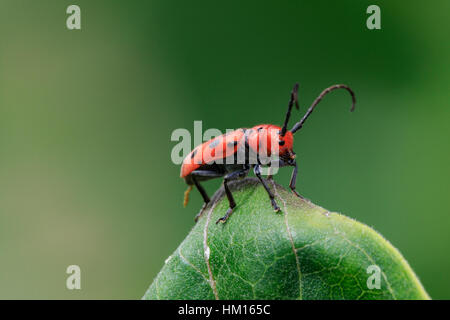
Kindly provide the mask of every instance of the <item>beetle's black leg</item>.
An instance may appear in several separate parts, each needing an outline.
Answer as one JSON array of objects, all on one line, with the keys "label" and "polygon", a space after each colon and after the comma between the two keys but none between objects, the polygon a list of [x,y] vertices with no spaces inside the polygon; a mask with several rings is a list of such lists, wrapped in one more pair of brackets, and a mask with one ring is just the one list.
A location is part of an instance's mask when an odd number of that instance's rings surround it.
[{"label": "beetle's black leg", "polygon": [[254,168],[254,172],[257,177],[263,185],[267,192],[269,196],[273,209],[277,212],[281,211],[280,210],[274,198],[274,196],[272,192],[269,188],[264,180],[261,176],[260,170],[260,166],[258,163]]},{"label": "beetle's black leg", "polygon": [[296,190],[296,181],[298,170],[297,164],[295,160],[292,165],[294,166],[294,168],[292,172],[291,178],[289,186],[293,193],[298,197],[302,199],[304,199]]},{"label": "beetle's black leg", "polygon": [[224,183],[224,187],[229,203],[229,207],[225,215],[217,220],[216,223],[217,225],[220,221],[221,222],[225,223],[232,213],[234,208],[236,207],[236,204],[233,197],[231,192],[227,184],[227,180],[225,178]]},{"label": "beetle's black leg", "polygon": [[210,201],[210,199],[204,189],[196,179],[195,176],[192,176],[192,179],[196,187],[202,196],[204,201],[204,203],[201,209],[197,215],[195,216],[194,221],[197,222],[200,217],[203,213]]},{"label": "beetle's black leg", "polygon": [[268,168],[269,170],[267,177],[267,180],[272,180],[273,178],[272,172],[272,168],[269,164]]},{"label": "beetle's black leg", "polygon": [[229,181],[244,177],[248,174],[249,168],[245,168],[244,170],[233,172],[229,174],[224,177],[224,187],[229,203],[229,208],[224,216],[220,218],[216,221],[216,224],[220,222],[221,222],[225,223],[232,213],[234,208],[236,207],[236,204],[232,194],[230,190],[229,191],[228,183]]}]

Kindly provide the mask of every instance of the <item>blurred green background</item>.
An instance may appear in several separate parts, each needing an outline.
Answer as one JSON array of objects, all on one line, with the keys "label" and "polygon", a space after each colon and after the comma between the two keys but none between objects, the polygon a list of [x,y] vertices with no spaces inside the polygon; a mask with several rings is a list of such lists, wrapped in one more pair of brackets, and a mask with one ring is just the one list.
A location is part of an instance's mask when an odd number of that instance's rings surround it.
[{"label": "blurred green background", "polygon": [[[185,237],[202,202],[198,193],[193,193],[188,208],[181,208],[185,184],[179,177],[179,167],[170,161],[172,131],[177,128],[193,129],[193,120],[203,120],[203,128],[236,128],[265,123],[282,124],[292,84],[299,81],[301,112],[293,111],[297,120],[322,89],[335,83],[346,83],[354,89],[359,103],[353,115],[348,112],[350,97],[343,91],[329,94],[296,137],[295,145],[300,167],[298,189],[306,197],[328,209],[341,212],[377,229],[400,250],[418,275],[432,298],[450,299],[450,147],[450,90],[449,1],[375,1],[381,8],[382,29],[373,31],[366,29],[366,8],[374,1],[279,1],[268,4],[258,1],[74,1],[35,1],[1,0],[0,5],[0,298],[111,298],[140,299],[166,259]],[[66,8],[70,3],[81,6],[82,30],[69,31],[66,27]],[[65,287],[67,265],[80,265],[83,289],[70,291]],[[287,186],[291,170],[283,170],[276,176],[277,181]],[[211,195],[219,185],[219,181],[205,183]]]}]

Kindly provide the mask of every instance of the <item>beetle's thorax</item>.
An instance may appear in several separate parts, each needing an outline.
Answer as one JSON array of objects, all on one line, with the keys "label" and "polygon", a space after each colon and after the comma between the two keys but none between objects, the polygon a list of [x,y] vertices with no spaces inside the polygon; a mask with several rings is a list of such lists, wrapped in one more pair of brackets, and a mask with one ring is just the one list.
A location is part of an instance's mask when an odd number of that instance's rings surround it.
[{"label": "beetle's thorax", "polygon": [[277,154],[281,157],[287,157],[291,158],[296,156],[295,155],[292,150],[293,148],[293,136],[291,132],[287,131],[283,137],[281,134],[281,127],[274,125],[266,124],[258,125],[250,129],[247,136],[248,142],[249,147],[253,150],[259,153],[263,152],[267,152],[268,156],[275,154]]}]

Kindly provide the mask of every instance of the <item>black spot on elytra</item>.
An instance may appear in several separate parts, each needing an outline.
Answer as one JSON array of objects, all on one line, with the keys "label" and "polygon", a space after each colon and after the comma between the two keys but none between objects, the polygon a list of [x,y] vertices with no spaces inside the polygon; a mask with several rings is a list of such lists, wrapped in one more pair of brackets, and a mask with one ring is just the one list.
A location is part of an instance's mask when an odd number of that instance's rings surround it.
[{"label": "black spot on elytra", "polygon": [[280,140],[279,143],[280,146],[282,146],[286,143],[285,142],[284,140]]},{"label": "black spot on elytra", "polygon": [[218,138],[214,140],[209,144],[209,148],[213,149],[219,144],[221,139],[219,138]]}]

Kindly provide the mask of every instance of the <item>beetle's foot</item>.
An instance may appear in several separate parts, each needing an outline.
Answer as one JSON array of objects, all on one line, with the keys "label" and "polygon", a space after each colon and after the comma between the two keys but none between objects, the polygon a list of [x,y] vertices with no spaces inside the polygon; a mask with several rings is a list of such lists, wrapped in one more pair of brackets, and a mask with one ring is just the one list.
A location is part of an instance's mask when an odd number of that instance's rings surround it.
[{"label": "beetle's foot", "polygon": [[205,202],[197,215],[195,216],[194,221],[197,222],[200,217],[201,217],[209,203],[207,203]]},{"label": "beetle's foot", "polygon": [[309,199],[302,196],[294,189],[291,189],[294,194],[299,198],[302,200],[306,201],[307,202],[311,202]]},{"label": "beetle's foot", "polygon": [[297,192],[295,188],[294,190],[292,187],[291,191],[298,197],[303,200],[307,200]]},{"label": "beetle's foot", "polygon": [[275,201],[275,200],[272,199],[271,202],[273,208],[275,212],[280,212],[281,210],[280,208]]},{"label": "beetle's foot", "polygon": [[227,211],[225,215],[217,220],[216,223],[217,225],[220,222],[225,223],[231,215],[233,211],[233,208],[230,207]]}]

